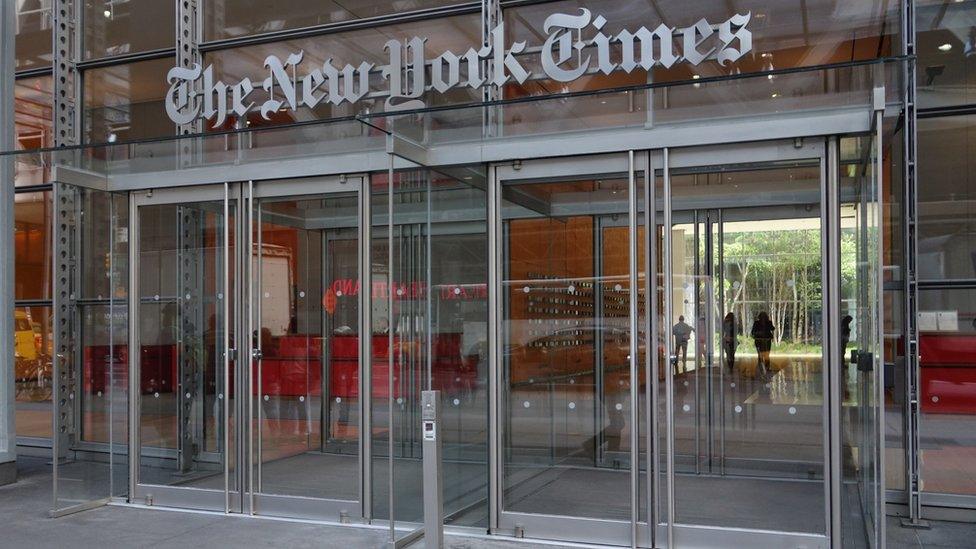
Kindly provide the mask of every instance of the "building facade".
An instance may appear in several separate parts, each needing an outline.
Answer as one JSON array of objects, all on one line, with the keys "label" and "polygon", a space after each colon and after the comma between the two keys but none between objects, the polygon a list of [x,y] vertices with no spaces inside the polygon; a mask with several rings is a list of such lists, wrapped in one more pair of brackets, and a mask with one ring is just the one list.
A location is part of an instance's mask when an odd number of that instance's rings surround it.
[{"label": "building facade", "polygon": [[0,461],[10,466],[17,454],[54,456],[54,516],[112,502],[388,527],[392,543],[407,543],[423,522],[421,392],[440,391],[444,524],[455,532],[640,547],[885,547],[884,515],[900,515],[910,527],[930,518],[976,519],[976,242],[975,88],[976,2],[952,0],[727,2],[662,0],[259,2],[242,0],[12,0],[3,3],[2,231],[5,349],[0,387]]}]

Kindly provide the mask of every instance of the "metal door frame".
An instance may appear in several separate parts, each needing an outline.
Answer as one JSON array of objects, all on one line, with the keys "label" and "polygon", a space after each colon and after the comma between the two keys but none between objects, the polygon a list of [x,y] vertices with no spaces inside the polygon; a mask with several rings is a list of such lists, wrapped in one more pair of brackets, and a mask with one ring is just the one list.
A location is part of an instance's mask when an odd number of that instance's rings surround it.
[{"label": "metal door frame", "polygon": [[[726,430],[724,346],[714,344],[713,336],[720,335],[717,331],[726,312],[724,283],[726,278],[724,255],[725,226],[727,222],[762,220],[785,220],[797,218],[788,211],[780,213],[767,211],[762,218],[739,214],[738,208],[719,207],[713,208],[679,210],[672,212],[690,218],[686,221],[673,220],[675,224],[692,224],[696,226],[695,235],[696,248],[704,254],[695,259],[695,273],[696,295],[701,297],[695,304],[705,311],[698,316],[698,320],[704,317],[705,334],[711,335],[705,342],[704,359],[696,365],[695,380],[696,404],[696,451],[694,455],[681,454],[695,460],[696,474],[725,476],[727,461],[725,439]],[[702,385],[699,369],[714,372],[719,365],[717,390],[712,376],[706,376]],[[826,232],[822,231],[821,245],[826,245]],[[820,163],[823,159],[811,158],[811,167],[814,160]],[[704,400],[699,396],[702,391],[707,396]],[[774,460],[769,463],[771,467],[776,465]],[[704,291],[700,286],[709,286]],[[822,345],[827,344],[826,336]]]},{"label": "metal door frame", "polygon": [[[230,302],[236,299],[240,283],[238,270],[231,291],[230,272],[230,223],[231,201],[236,201],[235,226],[241,223],[241,183],[226,183],[199,187],[136,191],[130,193],[130,229],[129,311],[130,325],[129,336],[130,362],[129,385],[129,501],[135,503],[238,513],[242,508],[241,490],[243,475],[241,466],[235,467],[236,489],[230,489],[230,460],[232,451],[236,464],[242,463],[241,437],[236,435],[234,449],[230,445],[230,407],[221,405],[224,490],[139,483],[139,475],[142,455],[141,442],[141,365],[139,280],[140,234],[139,208],[145,206],[210,202],[223,204],[222,278],[225,296],[223,303],[224,332],[222,346],[225,350],[222,377],[225,391],[232,389],[228,385],[230,358],[227,352],[230,346],[230,329],[237,335],[241,334],[238,319],[230,316]],[[233,389],[237,395],[241,394],[241,376],[235,375]],[[240,250],[241,230],[235,230],[235,248]],[[239,413],[242,399],[235,398],[235,413]],[[168,455],[174,452],[163,450]]]},{"label": "metal door frame", "polygon": [[[369,362],[362,359],[371,354],[369,338],[360,338],[359,386],[360,396],[358,407],[360,426],[358,466],[359,501],[262,494],[254,491],[255,473],[260,474],[260,456],[253,460],[254,423],[251,419],[254,405],[253,380],[250,368],[237,368],[233,379],[235,394],[248,396],[234,400],[234,445],[230,445],[229,407],[223,406],[224,452],[234,452],[236,490],[229,487],[229,457],[224,460],[225,490],[145,484],[139,482],[141,447],[140,429],[141,377],[140,353],[133,353],[129,389],[135,397],[129,403],[130,455],[139,457],[129,460],[130,502],[165,506],[314,520],[339,520],[368,521],[371,513],[368,467],[371,444],[362,435],[362,425],[370,425],[370,376],[365,374]],[[253,306],[256,285],[249,252],[253,247],[255,200],[301,197],[311,198],[353,191],[357,193],[357,231],[359,239],[359,278],[362,287],[369,288],[369,282],[362,282],[368,275],[370,233],[368,194],[369,176],[358,174],[349,176],[324,176],[298,180],[249,182],[158,190],[134,191],[130,194],[130,241],[133,245],[130,255],[130,295],[138,295],[139,271],[139,208],[143,206],[224,201],[224,266],[226,327],[233,330],[241,344],[236,351],[240,363],[249,362],[255,350],[250,334],[261,308]],[[132,328],[129,338],[130,349],[139,349],[139,299],[133,299],[128,305]],[[359,328],[370,325],[370,292],[359,291]],[[235,254],[231,254],[227,236],[230,232],[229,217],[231,200],[235,202],[234,215]],[[233,260],[236,278],[230,284],[228,271]],[[228,373],[228,361],[225,356],[224,384]],[[229,298],[234,300],[233,314],[229,312]],[[230,343],[225,329],[225,348]]]},{"label": "metal door frame", "polygon": [[[715,326],[716,305],[713,282],[715,277],[715,259],[713,255],[715,243],[714,230],[718,229],[720,236],[722,229],[722,208],[705,208],[680,211],[685,214],[691,214],[690,224],[694,227],[695,256],[694,260],[695,312],[693,323],[696,333],[694,385],[695,395],[695,450],[694,461],[696,474],[701,474],[703,466],[707,463],[709,474],[713,474],[711,461],[714,456],[715,423],[712,417],[713,407],[713,391],[712,374],[716,359],[721,363],[721,357],[716,357],[713,341]],[[707,407],[703,410],[701,395],[702,387],[702,372],[708,372],[704,385]],[[724,377],[724,368],[719,368],[720,382],[720,396],[725,397],[721,382]],[[724,421],[719,428],[720,437],[724,442]],[[704,455],[700,446],[704,440],[706,448]],[[704,339],[705,347],[700,347],[697,341]],[[719,459],[724,463],[724,452]],[[697,332],[704,325],[703,333]],[[720,405],[720,412],[725,409]]]},{"label": "metal door frame", "polygon": [[[324,198],[330,195],[356,193],[356,229],[359,242],[357,257],[358,273],[361,289],[358,296],[359,364],[359,401],[357,405],[359,424],[357,467],[359,493],[358,500],[346,500],[288,495],[268,494],[259,491],[262,470],[260,424],[255,428],[254,409],[261,410],[260,391],[254,392],[255,383],[260,389],[260,372],[257,380],[253,379],[252,370],[248,369],[247,380],[248,388],[246,432],[241,435],[254,445],[247,462],[247,480],[245,492],[245,512],[249,514],[313,520],[365,522],[370,518],[370,480],[366,474],[369,470],[371,443],[362,435],[372,431],[366,426],[370,425],[371,391],[365,389],[371,378],[368,374],[370,361],[363,358],[371,355],[370,338],[361,336],[369,331],[370,292],[362,290],[371,286],[364,280],[368,274],[363,268],[367,265],[370,239],[370,227],[363,213],[369,199],[369,175],[355,174],[347,176],[326,176],[292,180],[265,180],[248,182],[245,194],[247,215],[246,231],[252,240],[248,248],[244,295],[246,302],[243,315],[248,323],[247,333],[253,333],[254,328],[260,326],[261,302],[259,298],[262,262],[257,262],[257,272],[252,272],[253,245],[262,246],[261,209],[263,201],[313,199]],[[259,373],[262,366],[260,337],[255,348],[253,337],[246,340],[248,346],[244,355],[256,359]],[[326,406],[327,395],[323,386],[322,407]]]},{"label": "metal door frame", "polygon": [[[663,534],[667,541],[660,546],[725,546],[778,547],[790,545],[825,547],[830,543],[830,525],[833,508],[830,498],[834,481],[838,480],[839,471],[832,459],[832,442],[829,438],[830,431],[829,412],[836,399],[825,398],[822,407],[824,483],[825,494],[823,515],[826,531],[824,535],[817,534],[740,528],[723,528],[704,525],[678,523],[675,518],[674,423],[673,395],[674,373],[672,368],[667,368],[666,380],[668,450],[665,456],[667,463],[667,516]],[[819,165],[820,181],[821,252],[825,272],[833,260],[828,257],[829,242],[835,241],[828,232],[827,215],[830,202],[825,200],[828,187],[827,170],[828,156],[824,138],[749,144],[737,144],[671,149],[665,149],[662,162],[664,227],[674,226],[671,180],[672,171],[678,168],[743,165],[754,164],[758,167],[766,167],[778,161],[817,161]],[[665,317],[669,323],[672,317],[673,279],[674,268],[671,264],[671,231],[666,229],[664,241]],[[667,358],[673,355],[673,341],[668,330],[664,338]],[[824,370],[824,395],[829,395],[828,386],[831,378]],[[707,210],[718,210],[719,222],[724,221],[720,208],[712,207]],[[829,358],[826,340],[821,354]],[[828,291],[823,291],[824,308],[829,297]]]},{"label": "metal door frame", "polygon": [[[490,426],[490,530],[495,533],[576,542],[615,543],[637,547],[664,547],[738,544],[759,547],[796,543],[824,547],[830,543],[830,531],[841,510],[830,497],[837,494],[840,469],[839,448],[835,449],[833,399],[823,399],[825,520],[826,535],[678,524],[674,520],[673,370],[666,377],[667,418],[658,418],[657,352],[646,352],[645,365],[636,364],[636,352],[632,353],[632,375],[636,376],[639,366],[647,371],[646,400],[647,434],[641,435],[637,420],[631,422],[631,441],[644,436],[650,469],[643,496],[639,484],[639,456],[631,461],[632,518],[629,522],[610,520],[511,512],[504,509],[505,399],[502,350],[503,263],[500,254],[504,248],[502,215],[503,181],[539,180],[624,173],[630,183],[628,220],[632,231],[632,251],[638,245],[646,247],[645,266],[637,267],[637,254],[631,251],[631,280],[642,267],[646,273],[657,273],[655,228],[660,221],[664,227],[672,225],[670,173],[674,168],[772,163],[777,161],[814,160],[819,161],[823,266],[825,271],[839,259],[827,243],[837,241],[826,216],[832,202],[825,199],[835,187],[827,163],[836,159],[828,154],[827,140],[822,137],[792,140],[635,151],[580,157],[531,159],[489,165],[489,327],[491,395]],[[656,338],[658,309],[663,306],[665,318],[671,318],[672,268],[664,268],[664,304],[657,303],[657,291],[647,291],[647,284],[657,275],[644,277],[647,312],[644,319],[649,340]],[[647,177],[648,172],[663,178],[663,220],[655,220],[658,213],[656,177]],[[657,447],[659,422],[665,420],[667,446],[663,452]],[[645,497],[650,520],[637,520],[638,497]],[[658,463],[666,462],[667,485],[660,487]],[[670,258],[671,242],[670,231],[664,231],[664,258]],[[645,242],[635,243],[638,223],[645,224]],[[632,299],[631,324],[637,328],[636,300]],[[671,338],[666,337],[666,356],[672,355]],[[666,491],[667,511],[658,507]],[[642,189],[638,189],[637,177],[644,177]],[[643,194],[644,208],[639,207],[639,192]],[[635,455],[640,445],[631,444]],[[826,290],[822,299],[830,299]]]},{"label": "metal door frame", "polygon": [[[632,520],[625,521],[572,516],[559,516],[509,511],[504,509],[505,449],[505,423],[507,395],[503,383],[501,306],[505,299],[501,284],[503,264],[499,258],[505,245],[502,236],[502,214],[503,184],[508,181],[542,182],[548,180],[565,180],[569,178],[608,177],[628,179],[628,227],[635,228],[637,195],[636,174],[644,169],[644,156],[629,152],[569,158],[541,159],[496,164],[489,166],[489,214],[488,221],[489,243],[489,370],[492,405],[490,412],[489,466],[490,530],[494,533],[577,542],[628,545],[638,536],[641,544],[644,533],[637,531],[636,508],[632,505]],[[631,444],[631,498],[636,504],[639,459],[634,459],[639,445]],[[631,230],[630,280],[636,279],[636,231]],[[631,334],[636,332],[636,300],[630,299]],[[637,353],[631,352],[631,379],[636,379]],[[633,415],[637,413],[637,406],[631,405],[631,441],[635,441]],[[631,383],[632,397],[636,395],[637,384]],[[631,338],[631,346],[636,345],[636,339]]]}]

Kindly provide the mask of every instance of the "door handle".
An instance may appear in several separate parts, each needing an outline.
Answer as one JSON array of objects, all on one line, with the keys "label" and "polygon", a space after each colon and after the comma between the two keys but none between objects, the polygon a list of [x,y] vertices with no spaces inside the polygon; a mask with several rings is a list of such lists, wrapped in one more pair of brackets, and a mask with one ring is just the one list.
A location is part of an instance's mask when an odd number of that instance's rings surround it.
[{"label": "door handle", "polygon": [[859,352],[857,358],[857,370],[864,372],[869,372],[873,371],[874,367],[874,358],[873,353],[869,352]]}]

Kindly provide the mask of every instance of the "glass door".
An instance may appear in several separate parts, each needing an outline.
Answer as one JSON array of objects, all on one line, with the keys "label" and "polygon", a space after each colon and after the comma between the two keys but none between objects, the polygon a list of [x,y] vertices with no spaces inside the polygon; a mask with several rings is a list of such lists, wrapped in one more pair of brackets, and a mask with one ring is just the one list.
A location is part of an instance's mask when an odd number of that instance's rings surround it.
[{"label": "glass door", "polygon": [[631,349],[631,334],[636,333],[630,300],[637,299],[632,282],[631,222],[637,219],[630,207],[636,183],[627,154],[592,158],[542,160],[496,167],[499,231],[495,252],[499,258],[500,343],[497,356],[500,399],[500,528],[527,536],[630,545],[635,511],[634,396],[641,380],[633,374],[637,359]]},{"label": "glass door", "polygon": [[824,220],[825,158],[822,140],[668,151],[663,175],[665,274],[665,320],[660,328],[668,348],[665,413],[659,431],[670,433],[665,458],[669,498],[665,498],[668,543],[678,546],[707,544],[730,545],[802,544],[811,547],[827,546],[829,471],[827,424],[829,367],[825,343],[826,265]]},{"label": "glass door", "polygon": [[235,427],[239,422],[240,389],[234,367],[238,363],[236,317],[239,312],[236,296],[239,289],[235,260],[241,235],[236,226],[239,202],[237,184],[218,186],[132,193],[130,294],[136,298],[130,301],[132,365],[130,446],[137,457],[131,464],[132,500],[140,503],[230,511],[240,511],[239,439]]},{"label": "glass door", "polygon": [[361,453],[362,405],[360,380],[363,369],[361,355],[363,332],[360,309],[371,297],[360,285],[360,200],[364,177],[324,177],[303,181],[264,181],[248,185],[251,245],[246,264],[249,287],[247,293],[252,364],[248,384],[250,425],[247,438],[252,441],[248,501],[253,513],[337,521],[363,518]]},{"label": "glass door", "polygon": [[839,387],[843,394],[839,436],[843,459],[840,499],[842,520],[847,523],[851,545],[865,547],[883,546],[884,519],[881,513],[884,497],[880,484],[883,473],[880,454],[883,450],[880,413],[883,405],[883,363],[880,343],[883,337],[879,313],[882,287],[881,269],[880,168],[880,136],[874,134],[837,140],[839,198],[836,213],[840,238],[835,246],[840,259],[836,275],[841,285],[840,300],[835,316],[839,319],[837,329],[838,343],[836,351],[841,365]]},{"label": "glass door", "polygon": [[361,302],[369,303],[370,293],[360,291],[360,199],[363,177],[335,177],[301,181],[271,181],[133,194],[131,287],[138,299],[131,303],[133,363],[132,447],[138,457],[130,472],[134,480],[133,501],[146,504],[337,521],[360,520],[364,517],[361,454]]}]

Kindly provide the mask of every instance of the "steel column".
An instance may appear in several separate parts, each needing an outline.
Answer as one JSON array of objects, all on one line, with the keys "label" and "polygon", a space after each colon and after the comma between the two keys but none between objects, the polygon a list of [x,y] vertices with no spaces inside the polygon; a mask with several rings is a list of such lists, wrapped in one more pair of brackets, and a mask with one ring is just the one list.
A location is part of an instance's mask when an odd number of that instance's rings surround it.
[{"label": "steel column", "polygon": [[184,474],[190,472],[203,446],[204,434],[205,383],[204,376],[205,365],[200,363],[196,345],[205,340],[204,333],[207,328],[204,324],[205,290],[205,268],[203,256],[204,242],[202,235],[204,228],[203,213],[197,205],[180,205],[177,210],[179,233],[179,292],[177,299],[179,306],[179,329],[180,350],[178,362],[179,382],[177,388],[179,437],[178,446],[178,470]]},{"label": "steel column", "polygon": [[[481,0],[481,7],[481,44],[482,48],[491,46],[491,32],[502,20],[502,12],[499,0]],[[501,130],[500,125],[499,107],[488,106],[483,109],[483,136],[487,138],[499,136]],[[502,89],[489,84],[482,88],[482,98],[485,103],[490,103],[502,98]],[[490,57],[481,61],[480,68],[483,75],[492,74],[494,61]]]},{"label": "steel column", "polygon": [[[54,306],[55,313],[54,346],[54,396],[52,404],[54,409],[53,441],[55,488],[57,493],[58,460],[66,456],[73,439],[75,419],[74,394],[78,379],[73,341],[77,334],[75,301],[77,284],[72,251],[75,238],[76,194],[66,185],[54,184],[55,216],[58,221],[55,225]],[[53,7],[53,28],[54,144],[58,147],[71,146],[80,143],[81,127],[81,79],[77,67],[81,46],[78,25],[80,21],[79,4],[76,0],[56,0]],[[65,157],[54,155],[54,163],[65,162]]]},{"label": "steel column", "polygon": [[56,261],[54,275],[55,292],[54,296],[55,314],[54,344],[53,401],[54,412],[53,425],[53,439],[55,490],[55,508],[57,508],[57,485],[59,461],[65,457],[73,441],[76,427],[74,403],[77,385],[76,359],[74,342],[78,331],[76,320],[76,269],[75,260],[77,224],[77,191],[67,184],[55,184],[53,196],[56,222],[54,226],[54,248]]},{"label": "steel column", "polygon": [[[201,0],[178,0],[176,7],[176,48],[177,66],[186,69],[190,69],[196,65],[202,65],[202,56],[198,45],[203,41],[202,30],[202,10],[200,6]],[[199,153],[202,149],[198,139],[185,139],[180,141],[178,149],[178,167],[184,168],[192,165],[199,160]],[[189,123],[178,125],[176,129],[179,135],[187,135],[198,134],[203,131],[203,121],[198,118]],[[193,84],[193,90],[185,108],[190,110],[201,90],[202,84],[198,81]]]},{"label": "steel column", "polygon": [[81,49],[80,16],[80,0],[55,0],[53,12],[53,41],[54,135],[55,147],[68,146],[81,143],[81,94],[82,86],[80,73],[77,69]]}]

